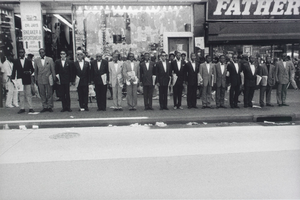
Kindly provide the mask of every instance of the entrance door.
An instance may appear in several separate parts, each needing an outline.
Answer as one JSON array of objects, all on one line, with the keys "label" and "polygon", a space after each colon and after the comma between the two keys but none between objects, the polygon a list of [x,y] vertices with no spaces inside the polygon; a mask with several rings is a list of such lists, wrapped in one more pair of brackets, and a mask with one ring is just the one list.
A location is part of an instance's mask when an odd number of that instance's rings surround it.
[{"label": "entrance door", "polygon": [[175,50],[182,52],[180,53],[184,53],[188,56],[186,57],[189,58],[189,38],[187,37],[174,38],[172,37],[173,38],[168,38],[168,46],[169,52],[167,53],[174,53],[174,51],[177,51]]}]

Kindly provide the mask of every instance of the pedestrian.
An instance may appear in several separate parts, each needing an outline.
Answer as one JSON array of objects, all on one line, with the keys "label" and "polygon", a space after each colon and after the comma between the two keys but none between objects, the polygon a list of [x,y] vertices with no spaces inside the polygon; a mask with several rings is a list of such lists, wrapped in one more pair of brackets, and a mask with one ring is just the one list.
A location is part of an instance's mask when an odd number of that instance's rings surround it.
[{"label": "pedestrian", "polygon": [[233,108],[239,108],[238,103],[238,99],[241,89],[242,84],[241,79],[241,71],[242,73],[241,65],[238,61],[238,55],[236,54],[235,53],[232,57],[232,59],[227,66],[227,70],[229,73],[229,80],[230,86],[229,97],[230,107]]},{"label": "pedestrian", "polygon": [[90,67],[89,62],[86,61],[82,58],[84,57],[83,52],[82,50],[77,50],[76,54],[77,56],[77,60],[74,64],[75,68],[74,78],[75,76],[75,87],[77,87],[77,90],[79,102],[79,111],[89,111],[88,104],[89,91],[90,75]]},{"label": "pedestrian", "polygon": [[196,62],[196,55],[195,53],[191,53],[191,60],[187,62],[186,67],[186,74],[187,92],[187,103],[188,109],[195,108],[197,109],[198,107],[196,106],[197,102],[197,88],[200,80],[198,80],[199,68],[200,63]]},{"label": "pedestrian", "polygon": [[[13,60],[13,56],[9,55],[8,55],[6,59],[3,63],[2,69],[3,75],[3,81],[6,91],[7,89],[6,98],[6,108],[8,108],[19,107],[18,98],[18,90],[13,81],[12,77],[11,77],[13,69],[13,64],[14,66]],[[2,93],[2,89],[1,87],[1,91]]]},{"label": "pedestrian", "polygon": [[256,86],[257,85],[256,81],[258,68],[258,64],[259,63],[255,62],[255,58],[254,56],[250,56],[249,58],[249,62],[246,61],[242,62],[242,67],[244,78],[244,106],[245,108],[249,107],[253,107],[253,103],[252,102]]},{"label": "pedestrian", "polygon": [[118,53],[114,53],[112,57],[113,61],[109,62],[109,77],[110,75],[109,81],[109,85],[110,85],[112,89],[113,97],[114,111],[122,111],[122,89],[124,84],[123,73],[122,75],[123,69],[123,61],[119,61],[119,55]]},{"label": "pedestrian", "polygon": [[287,87],[292,78],[292,75],[293,63],[287,61],[287,55],[285,54],[283,54],[281,59],[275,63],[276,71],[277,93],[276,91],[277,102],[278,106],[290,106],[287,104],[286,103]]},{"label": "pedestrian", "polygon": [[38,85],[41,99],[43,108],[40,112],[47,112],[45,111],[53,112],[53,88],[52,90],[53,83],[56,78],[55,73],[55,67],[52,58],[46,56],[45,54],[45,50],[46,49],[43,48],[39,49],[39,51],[40,57],[39,57],[34,60],[35,78],[37,85]]},{"label": "pedestrian", "polygon": [[150,58],[150,54],[146,52],[144,55],[145,60],[143,61],[145,62],[140,63],[140,83],[141,83],[143,87],[144,107],[145,110],[154,110],[152,106],[152,99],[155,81],[154,83],[153,79],[156,79],[155,64],[155,62],[151,61]]},{"label": "pedestrian", "polygon": [[227,108],[224,104],[225,98],[225,94],[227,87],[226,79],[227,75],[227,63],[226,58],[224,55],[220,55],[219,60],[219,61],[215,66],[216,87],[216,108]]},{"label": "pedestrian", "polygon": [[170,84],[171,76],[171,64],[166,58],[167,56],[165,52],[163,51],[162,50],[160,57],[161,57],[161,61],[158,61],[156,65],[156,79],[157,85],[159,88],[159,98],[160,110],[169,110],[167,106],[168,102],[168,88]]},{"label": "pedestrian", "polygon": [[207,55],[205,58],[206,61],[200,65],[200,68],[199,73],[201,77],[203,80],[202,100],[202,109],[209,108],[214,108],[211,106],[212,92],[212,88],[215,82],[215,69],[213,64],[212,63],[212,59],[210,55]]},{"label": "pedestrian", "polygon": [[91,80],[94,82],[95,86],[96,97],[97,103],[97,107],[98,107],[97,111],[106,111],[107,91],[107,83],[109,83],[109,76],[108,61],[104,59],[102,59],[102,53],[97,53],[96,56],[96,60],[92,61],[91,64]]},{"label": "pedestrian", "polygon": [[258,74],[262,79],[260,82],[260,106],[263,107],[265,106],[264,99],[265,93],[266,95],[266,106],[274,107],[273,106],[271,103],[271,96],[272,88],[275,84],[276,80],[276,69],[275,67],[271,62],[272,59],[270,55],[266,56],[266,62],[260,65],[258,70]]},{"label": "pedestrian", "polygon": [[70,89],[70,84],[74,83],[75,78],[74,75],[74,66],[72,61],[67,59],[66,60],[67,55],[65,50],[61,50],[60,55],[61,58],[55,61],[55,67],[56,77],[58,78],[58,82],[57,82],[62,104],[62,108],[61,112],[66,112],[64,111],[72,112],[71,108]]},{"label": "pedestrian", "polygon": [[138,62],[134,60],[134,54],[130,52],[128,56],[129,60],[124,62],[123,65],[123,76],[125,80],[126,84],[127,94],[127,102],[130,111],[134,111],[136,110],[137,102],[137,86],[139,82],[140,78],[140,69],[139,64]]},{"label": "pedestrian", "polygon": [[172,64],[173,82],[173,93],[174,109],[183,109],[182,105],[181,107],[182,101],[182,99],[183,85],[186,77],[185,76],[186,68],[185,70],[186,64],[186,62],[182,60],[181,55],[182,54],[178,51],[177,50],[175,60],[173,60]]}]

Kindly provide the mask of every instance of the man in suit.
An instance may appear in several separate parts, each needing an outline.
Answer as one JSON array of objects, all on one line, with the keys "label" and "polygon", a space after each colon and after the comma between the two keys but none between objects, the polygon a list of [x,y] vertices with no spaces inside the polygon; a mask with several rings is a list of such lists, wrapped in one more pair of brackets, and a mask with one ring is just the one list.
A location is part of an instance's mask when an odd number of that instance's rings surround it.
[{"label": "man in suit", "polygon": [[229,63],[227,66],[227,70],[229,73],[230,92],[229,100],[230,102],[230,107],[233,108],[239,108],[238,103],[238,98],[240,93],[241,85],[241,66],[239,62],[238,64],[238,57],[235,53],[232,58],[232,61],[229,61]]},{"label": "man in suit", "polygon": [[127,101],[129,108],[130,111],[134,111],[136,110],[137,102],[137,85],[140,79],[140,69],[139,64],[138,62],[134,60],[134,54],[130,52],[128,56],[129,60],[124,62],[123,65],[123,76],[125,80],[126,84],[127,92]]},{"label": "man in suit", "polygon": [[66,111],[70,112],[72,111],[70,107],[70,83],[74,81],[75,77],[74,76],[74,69],[73,62],[67,59],[66,58],[66,51],[62,50],[60,54],[61,59],[56,60],[55,63],[55,68],[56,76],[59,80],[58,83],[58,87],[59,93],[62,95],[60,96],[62,103],[62,108],[61,112],[65,112]]},{"label": "man in suit", "polygon": [[149,53],[146,52],[144,55],[144,62],[140,63],[140,81],[143,86],[144,105],[146,111],[147,110],[153,110],[152,105],[152,99],[154,86],[153,81],[153,76],[155,76],[155,63],[151,61],[150,62],[150,57]]},{"label": "man in suit", "polygon": [[76,77],[75,81],[76,83],[75,84],[77,87],[77,91],[78,95],[79,103],[80,108],[79,111],[89,111],[88,104],[88,97],[90,78],[90,67],[89,62],[88,62],[83,59],[84,55],[82,50],[77,50],[76,54],[77,56],[77,60],[74,64],[74,77]]},{"label": "man in suit", "polygon": [[109,63],[109,77],[110,75],[109,82],[110,86],[111,84],[113,96],[114,111],[122,111],[122,92],[123,84],[124,82],[122,73],[123,67],[123,62],[118,60],[119,56],[119,54],[118,53],[114,53],[112,59],[114,59],[110,62]]},{"label": "man in suit", "polygon": [[157,85],[159,88],[159,98],[160,110],[168,110],[167,106],[168,100],[168,88],[171,77],[171,63],[166,60],[166,54],[163,50],[163,52],[161,52],[161,61],[159,61],[156,65],[156,79]]},{"label": "man in suit", "polygon": [[33,66],[31,61],[26,58],[25,57],[25,50],[23,49],[18,50],[19,58],[13,61],[13,69],[11,77],[12,81],[17,75],[17,79],[22,79],[23,89],[22,91],[19,91],[20,105],[20,110],[18,111],[18,115],[25,112],[25,98],[27,102],[29,107],[29,112],[33,113],[34,111],[32,105],[31,83],[31,75],[32,75],[34,71]]},{"label": "man in suit", "polygon": [[109,75],[108,64],[107,60],[103,59],[102,58],[103,55],[101,53],[97,53],[99,54],[96,54],[96,60],[92,61],[91,64],[91,79],[94,83],[95,84],[95,88],[97,103],[97,107],[98,107],[97,111],[106,111],[107,88],[107,84],[109,81]]},{"label": "man in suit", "polygon": [[[172,64],[173,82],[173,93],[174,109],[183,109],[181,105],[182,99],[183,85],[186,77],[185,76],[185,72],[186,72],[185,68],[186,66],[186,62],[181,59],[181,54],[180,52],[176,52],[176,58],[172,61],[171,66]],[[174,77],[177,77],[177,79],[175,83],[174,82]]]},{"label": "man in suit", "polygon": [[217,85],[216,92],[216,108],[226,108],[225,104],[224,106],[225,96],[225,92],[227,87],[226,82],[227,70],[227,66],[226,59],[224,55],[222,55],[219,57],[219,61],[215,66],[216,87]]},{"label": "man in suit", "polygon": [[194,108],[199,108],[196,106],[197,100],[197,95],[198,79],[199,67],[199,63],[196,62],[196,55],[195,53],[191,53],[191,61],[188,61],[186,67],[186,73],[187,91],[187,105],[189,109]]},{"label": "man in suit", "polygon": [[53,112],[53,92],[52,88],[53,82],[56,78],[55,73],[55,67],[52,58],[48,57],[45,56],[45,50],[46,49],[42,48],[39,51],[40,57],[35,59],[34,61],[35,75],[35,79],[39,88],[40,95],[42,102],[43,109],[39,112],[47,112],[45,111]]},{"label": "man in suit", "polygon": [[256,86],[257,70],[257,64],[255,61],[255,60],[254,56],[250,56],[249,59],[250,62],[244,61],[242,63],[242,69],[244,76],[244,106],[245,108],[249,107],[253,107],[252,101],[254,94]]},{"label": "man in suit", "polygon": [[265,85],[263,81],[260,82],[260,106],[263,107],[264,107],[264,96],[266,92],[266,106],[274,107],[273,106],[271,103],[271,94],[272,88],[275,84],[276,80],[276,69],[274,65],[272,64],[271,63],[271,56],[268,55],[266,58],[266,63],[261,64],[259,67],[258,71],[258,75],[262,77],[264,76],[267,77],[267,83],[266,81]]},{"label": "man in suit", "polygon": [[290,81],[291,81],[292,77],[292,71],[293,67],[294,67],[292,62],[287,61],[287,55],[285,54],[283,54],[282,59],[278,61],[275,63],[276,71],[276,81],[278,85],[277,86],[277,93],[276,91],[277,102],[278,106],[289,106],[286,103],[287,86]]},{"label": "man in suit", "polygon": [[212,87],[215,81],[215,68],[212,62],[211,63],[212,59],[210,55],[207,55],[205,58],[206,61],[200,65],[199,74],[203,81],[202,100],[202,109],[209,108],[214,108],[209,104],[211,104],[211,100],[212,96],[211,91],[212,93]]}]

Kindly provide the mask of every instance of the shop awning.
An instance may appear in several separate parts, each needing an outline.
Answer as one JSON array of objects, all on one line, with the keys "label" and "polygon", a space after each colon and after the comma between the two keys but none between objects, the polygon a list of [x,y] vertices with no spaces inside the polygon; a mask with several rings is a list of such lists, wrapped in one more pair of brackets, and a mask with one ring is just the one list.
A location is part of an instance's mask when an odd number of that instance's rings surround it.
[{"label": "shop awning", "polygon": [[256,22],[258,23],[252,22],[238,22],[240,23],[234,22],[213,22],[209,23],[208,34],[208,42],[221,42],[228,41],[226,42],[246,41],[269,40],[300,40],[300,22],[295,22]]}]

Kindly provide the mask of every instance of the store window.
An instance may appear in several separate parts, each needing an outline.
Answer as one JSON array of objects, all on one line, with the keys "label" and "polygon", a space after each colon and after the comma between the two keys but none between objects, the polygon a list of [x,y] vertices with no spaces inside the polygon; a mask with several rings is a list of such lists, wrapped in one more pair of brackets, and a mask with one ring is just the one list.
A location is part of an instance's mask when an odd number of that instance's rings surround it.
[{"label": "store window", "polygon": [[128,52],[132,52],[136,55],[142,52],[149,51],[160,51],[163,49],[163,45],[169,45],[167,44],[163,44],[163,36],[164,32],[180,32],[191,31],[191,6],[80,6],[73,6],[73,15],[76,22],[75,25],[75,37],[76,49],[79,47],[87,51],[92,58],[97,53],[102,52],[106,54],[110,54],[116,50],[120,52],[122,56],[126,56]]}]

